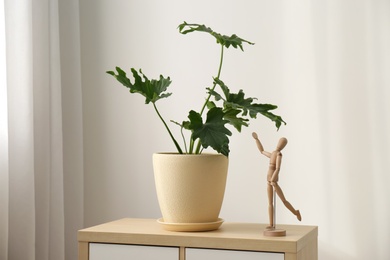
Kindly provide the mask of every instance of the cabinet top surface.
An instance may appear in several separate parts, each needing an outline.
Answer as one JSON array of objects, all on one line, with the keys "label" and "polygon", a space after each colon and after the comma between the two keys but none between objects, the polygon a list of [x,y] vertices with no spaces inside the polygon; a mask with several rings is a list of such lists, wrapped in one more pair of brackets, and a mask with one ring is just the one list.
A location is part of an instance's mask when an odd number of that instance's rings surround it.
[{"label": "cabinet top surface", "polygon": [[284,237],[267,237],[262,234],[267,225],[266,224],[225,222],[218,230],[205,232],[174,232],[164,230],[160,224],[154,219],[136,219],[126,218],[80,230],[78,233],[78,241],[83,242],[133,244],[168,246],[203,247],[204,248],[223,248],[247,250],[271,250],[277,252],[297,252],[313,239],[317,240],[318,230],[317,226],[289,225],[278,225],[278,228],[285,229],[288,234]]}]

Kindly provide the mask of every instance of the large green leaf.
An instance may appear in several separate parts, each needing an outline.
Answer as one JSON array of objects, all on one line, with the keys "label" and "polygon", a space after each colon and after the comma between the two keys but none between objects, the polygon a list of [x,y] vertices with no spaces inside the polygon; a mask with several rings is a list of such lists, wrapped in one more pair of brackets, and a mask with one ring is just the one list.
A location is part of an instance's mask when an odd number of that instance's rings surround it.
[{"label": "large green leaf", "polygon": [[161,74],[159,80],[151,79],[150,81],[142,71],[143,70],[139,70],[139,74],[134,68],[131,68],[131,71],[134,78],[134,84],[132,84],[130,80],[125,73],[120,67],[116,67],[117,74],[113,71],[107,71],[107,73],[113,76],[121,83],[130,90],[131,93],[139,93],[145,97],[145,103],[147,104],[151,102],[154,103],[161,98],[165,98],[171,95],[171,93],[164,93],[167,89],[171,83],[170,77],[165,78]]},{"label": "large green leaf", "polygon": [[229,152],[229,140],[228,136],[232,134],[225,126],[228,121],[223,119],[224,113],[221,108],[215,107],[208,111],[206,121],[204,124],[200,114],[192,110],[190,112],[188,118],[190,119],[190,123],[188,127],[192,130],[192,137],[194,141],[199,138],[201,143],[204,148],[211,147],[218,152],[228,156]]},{"label": "large green leaf", "polygon": [[180,33],[185,34],[196,31],[209,33],[210,34],[216,38],[218,44],[220,44],[228,48],[231,46],[235,48],[239,47],[243,52],[243,43],[246,43],[251,45],[255,44],[241,38],[234,34],[230,36],[222,35],[220,33],[214,32],[211,28],[204,25],[196,24],[189,24],[186,22],[184,22],[178,26],[179,30]]},{"label": "large green leaf", "polygon": [[[234,125],[239,132],[242,126],[247,126],[247,121],[237,117],[237,110],[241,111],[243,117],[248,115],[252,118],[256,118],[259,113],[275,122],[275,126],[279,129],[282,123],[286,124],[280,116],[274,114],[269,110],[273,110],[277,108],[277,106],[270,104],[262,104],[254,103],[255,98],[245,98],[245,93],[241,90],[237,93],[231,93],[228,87],[224,84],[225,83],[216,77],[214,80],[216,84],[220,86],[225,97],[224,98],[219,94],[215,91],[209,89],[209,93],[214,96],[217,100],[224,99],[224,113],[230,115],[228,119],[230,124]],[[230,111],[232,109],[234,113]]]},{"label": "large green leaf", "polygon": [[238,116],[241,112],[241,110],[237,109],[229,108],[225,108],[225,112],[224,119],[228,120],[229,124],[233,125],[237,130],[239,132],[241,132],[242,126],[246,126],[246,128],[249,124],[248,123],[249,120]]}]

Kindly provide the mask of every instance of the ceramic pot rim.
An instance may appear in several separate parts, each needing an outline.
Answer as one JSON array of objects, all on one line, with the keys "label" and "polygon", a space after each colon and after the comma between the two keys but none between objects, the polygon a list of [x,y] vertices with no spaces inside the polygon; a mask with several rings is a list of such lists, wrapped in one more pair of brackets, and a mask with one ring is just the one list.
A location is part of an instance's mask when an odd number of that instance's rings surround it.
[{"label": "ceramic pot rim", "polygon": [[194,154],[190,154],[186,153],[182,154],[175,152],[156,152],[152,154],[154,155],[169,156],[190,156],[194,157],[215,156],[222,156],[226,157],[225,155],[217,153],[208,153]]}]

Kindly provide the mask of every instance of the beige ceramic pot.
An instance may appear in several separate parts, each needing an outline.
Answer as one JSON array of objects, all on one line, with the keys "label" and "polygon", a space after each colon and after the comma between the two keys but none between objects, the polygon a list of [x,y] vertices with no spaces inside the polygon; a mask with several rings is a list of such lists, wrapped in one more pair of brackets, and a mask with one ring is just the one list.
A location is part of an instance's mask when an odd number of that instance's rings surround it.
[{"label": "beige ceramic pot", "polygon": [[157,194],[160,207],[163,218],[163,222],[167,224],[196,223],[215,223],[220,220],[219,217],[224,195],[226,183],[228,167],[228,158],[220,154],[204,154],[196,155],[165,153],[157,153],[153,155],[153,164]]}]

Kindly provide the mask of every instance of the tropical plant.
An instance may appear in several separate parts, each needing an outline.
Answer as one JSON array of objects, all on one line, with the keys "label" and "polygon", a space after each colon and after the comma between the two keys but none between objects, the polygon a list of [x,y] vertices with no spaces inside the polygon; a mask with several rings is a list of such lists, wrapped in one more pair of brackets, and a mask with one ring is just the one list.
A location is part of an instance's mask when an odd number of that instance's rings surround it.
[{"label": "tropical plant", "polygon": [[[152,104],[158,116],[164,125],[176,147],[178,153],[197,154],[202,153],[203,149],[210,147],[219,153],[229,156],[229,137],[233,133],[225,126],[231,125],[240,133],[243,126],[248,127],[250,119],[255,119],[259,113],[275,122],[276,129],[279,129],[282,123],[286,124],[280,116],[274,114],[270,111],[276,109],[277,105],[253,103],[257,98],[246,97],[242,89],[237,93],[232,93],[227,85],[220,78],[224,55],[224,50],[230,47],[239,48],[244,52],[243,44],[253,45],[253,43],[243,39],[234,34],[230,36],[222,35],[203,25],[184,22],[178,26],[180,34],[187,34],[195,31],[208,33],[215,38],[217,43],[221,46],[219,67],[217,75],[213,79],[212,88],[206,87],[206,92],[207,96],[199,112],[193,110],[189,111],[188,120],[179,123],[171,120],[172,122],[180,127],[184,145],[184,150],[178,143],[156,105],[157,100],[169,97],[172,93],[166,92],[171,83],[171,78],[160,75],[159,79],[150,79],[143,73],[141,69],[137,70],[133,68],[130,69],[134,79],[133,84],[121,67],[116,67],[116,72],[112,71],[107,71],[107,73],[113,76],[126,87],[129,88],[130,93],[137,93],[144,96],[146,104]],[[184,135],[183,130],[189,130],[191,133],[188,145]]]}]

